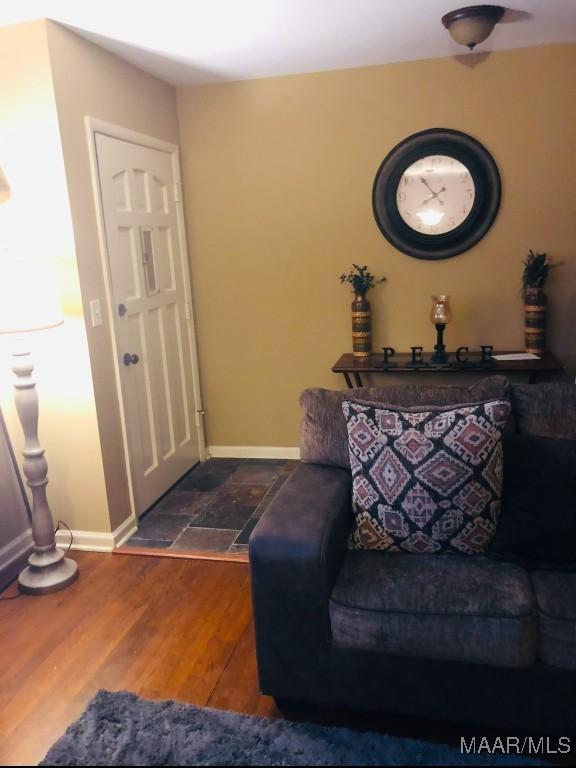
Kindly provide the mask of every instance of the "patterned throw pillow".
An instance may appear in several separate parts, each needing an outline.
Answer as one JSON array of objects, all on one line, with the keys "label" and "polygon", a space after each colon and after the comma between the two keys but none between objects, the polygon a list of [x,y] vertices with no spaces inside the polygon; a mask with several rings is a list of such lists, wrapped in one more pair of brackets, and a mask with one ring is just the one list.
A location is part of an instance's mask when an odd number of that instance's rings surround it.
[{"label": "patterned throw pillow", "polygon": [[474,404],[446,407],[430,407],[402,408],[358,401],[345,401],[342,405],[348,428],[350,460],[353,478],[353,500],[355,524],[349,543],[350,548],[422,553],[454,553],[477,554],[485,551],[494,536],[500,511],[503,469],[501,437],[510,413],[509,400],[498,399]]}]

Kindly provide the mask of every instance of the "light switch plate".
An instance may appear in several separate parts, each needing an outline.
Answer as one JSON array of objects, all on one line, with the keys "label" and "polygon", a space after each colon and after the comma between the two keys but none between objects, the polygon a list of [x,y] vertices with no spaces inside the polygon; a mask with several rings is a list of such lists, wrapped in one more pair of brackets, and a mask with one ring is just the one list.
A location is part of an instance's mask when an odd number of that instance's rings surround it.
[{"label": "light switch plate", "polygon": [[98,327],[102,325],[101,303],[99,299],[96,299],[89,302],[91,315],[92,327]]}]

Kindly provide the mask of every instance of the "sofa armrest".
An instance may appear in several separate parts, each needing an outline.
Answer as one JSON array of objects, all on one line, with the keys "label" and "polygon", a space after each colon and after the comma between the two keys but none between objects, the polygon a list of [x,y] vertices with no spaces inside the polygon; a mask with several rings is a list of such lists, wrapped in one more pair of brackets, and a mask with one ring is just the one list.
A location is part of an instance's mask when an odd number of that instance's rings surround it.
[{"label": "sofa armrest", "polygon": [[278,590],[308,596],[313,591],[329,595],[343,557],[352,522],[351,501],[351,474],[349,470],[318,465],[300,464],[292,474],[271,503],[256,527],[250,539],[250,558],[253,582]]},{"label": "sofa armrest", "polygon": [[351,508],[351,472],[341,468],[300,464],[284,484],[255,528],[250,540],[250,557],[255,628],[260,679],[262,690],[278,697],[290,695],[283,683],[309,677],[313,672],[309,665],[318,665],[318,651],[330,641],[329,596],[344,557],[353,518]]}]

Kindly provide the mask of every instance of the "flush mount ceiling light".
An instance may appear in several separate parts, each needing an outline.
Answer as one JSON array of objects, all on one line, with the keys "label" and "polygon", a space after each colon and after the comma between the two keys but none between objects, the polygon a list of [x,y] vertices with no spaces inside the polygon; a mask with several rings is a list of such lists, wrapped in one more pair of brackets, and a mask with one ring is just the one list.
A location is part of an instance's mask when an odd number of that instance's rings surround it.
[{"label": "flush mount ceiling light", "polygon": [[457,43],[464,45],[473,50],[475,46],[487,39],[491,33],[496,23],[500,21],[506,9],[502,6],[490,5],[475,5],[458,9],[445,14],[442,18],[443,24]]}]

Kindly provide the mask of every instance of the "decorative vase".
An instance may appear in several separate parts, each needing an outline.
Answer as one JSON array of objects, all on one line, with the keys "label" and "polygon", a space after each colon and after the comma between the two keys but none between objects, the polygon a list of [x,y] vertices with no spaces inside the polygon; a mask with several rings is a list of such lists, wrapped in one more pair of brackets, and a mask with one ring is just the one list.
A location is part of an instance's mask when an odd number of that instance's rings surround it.
[{"label": "decorative vase", "polygon": [[542,354],[546,348],[546,322],[547,298],[543,290],[539,288],[527,288],[524,293],[525,325],[525,351],[534,354]]},{"label": "decorative vase", "polygon": [[355,293],[351,307],[352,311],[352,328],[353,356],[356,358],[367,358],[371,353],[371,321],[370,304],[364,293]]}]

